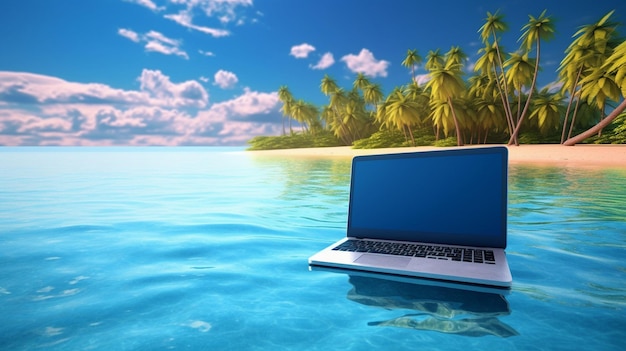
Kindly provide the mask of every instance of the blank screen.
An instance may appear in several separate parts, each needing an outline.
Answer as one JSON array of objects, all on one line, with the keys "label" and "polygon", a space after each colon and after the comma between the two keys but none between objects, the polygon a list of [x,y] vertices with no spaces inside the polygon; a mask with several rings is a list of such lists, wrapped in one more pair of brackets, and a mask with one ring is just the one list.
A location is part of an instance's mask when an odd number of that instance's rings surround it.
[{"label": "blank screen", "polygon": [[489,148],[461,149],[416,153],[356,157],[353,162],[348,227],[348,235],[353,237],[416,241],[459,245],[501,247],[506,247],[507,169],[507,149],[503,147]]}]

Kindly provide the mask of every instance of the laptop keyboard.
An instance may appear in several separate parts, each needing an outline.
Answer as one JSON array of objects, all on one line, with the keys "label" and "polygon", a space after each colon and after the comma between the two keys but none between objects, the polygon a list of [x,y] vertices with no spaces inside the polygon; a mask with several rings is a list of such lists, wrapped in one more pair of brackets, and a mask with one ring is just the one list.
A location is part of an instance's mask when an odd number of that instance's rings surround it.
[{"label": "laptop keyboard", "polygon": [[358,240],[350,239],[332,249],[340,251],[363,252],[415,257],[456,261],[489,264],[495,264],[495,257],[493,250],[476,249],[460,247],[441,246],[429,244],[417,244],[390,242],[383,242],[368,240]]}]

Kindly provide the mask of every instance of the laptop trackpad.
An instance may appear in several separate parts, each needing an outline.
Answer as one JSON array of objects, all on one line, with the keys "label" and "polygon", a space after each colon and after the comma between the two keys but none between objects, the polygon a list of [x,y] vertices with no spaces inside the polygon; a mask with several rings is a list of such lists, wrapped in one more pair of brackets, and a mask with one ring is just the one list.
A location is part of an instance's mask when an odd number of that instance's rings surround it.
[{"label": "laptop trackpad", "polygon": [[356,263],[365,265],[386,267],[395,268],[403,268],[407,266],[412,259],[408,257],[399,257],[376,255],[368,254],[364,254],[354,261]]}]

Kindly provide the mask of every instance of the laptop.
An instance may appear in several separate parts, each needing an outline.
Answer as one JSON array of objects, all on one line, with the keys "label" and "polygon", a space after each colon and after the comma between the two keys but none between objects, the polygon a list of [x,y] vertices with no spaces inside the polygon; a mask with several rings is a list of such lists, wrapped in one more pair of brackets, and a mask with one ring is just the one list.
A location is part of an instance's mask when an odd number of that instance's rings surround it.
[{"label": "laptop", "polygon": [[506,256],[507,227],[508,151],[506,147],[486,147],[457,148],[434,151],[360,156],[355,157],[352,162],[349,205],[346,237],[308,258],[311,265],[417,277],[508,288],[513,282]]}]

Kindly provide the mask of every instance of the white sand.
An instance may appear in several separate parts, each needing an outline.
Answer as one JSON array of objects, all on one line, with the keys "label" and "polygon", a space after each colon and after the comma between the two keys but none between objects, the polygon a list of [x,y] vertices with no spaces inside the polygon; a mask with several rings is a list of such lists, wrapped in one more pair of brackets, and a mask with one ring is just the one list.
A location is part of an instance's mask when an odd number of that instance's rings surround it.
[{"label": "white sand", "polygon": [[[509,163],[514,164],[526,163],[531,164],[576,167],[586,167],[621,168],[626,169],[626,145],[579,145],[573,146],[551,145],[531,145],[509,146]],[[258,151],[246,151],[258,156],[303,157],[352,157],[358,155],[379,154],[439,150],[444,149],[439,147],[418,147],[371,149],[353,149],[349,147],[329,147],[327,148],[312,148],[290,149]],[[469,147],[485,147],[483,146],[465,146]]]}]

